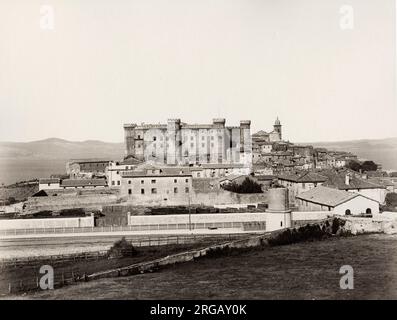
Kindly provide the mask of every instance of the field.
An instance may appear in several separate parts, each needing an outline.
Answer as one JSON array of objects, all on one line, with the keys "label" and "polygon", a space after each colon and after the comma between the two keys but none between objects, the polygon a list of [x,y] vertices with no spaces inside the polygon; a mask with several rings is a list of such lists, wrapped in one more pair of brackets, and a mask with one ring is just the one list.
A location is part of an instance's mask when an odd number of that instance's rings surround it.
[{"label": "field", "polygon": [[73,282],[73,279],[94,273],[111,269],[123,267],[160,258],[172,254],[197,248],[201,248],[214,243],[214,239],[202,239],[194,243],[186,244],[143,247],[136,248],[138,253],[136,256],[116,259],[109,259],[104,256],[105,252],[101,252],[88,254],[71,255],[47,259],[31,259],[24,262],[23,264],[19,263],[14,264],[12,263],[1,265],[0,274],[0,295],[5,295],[11,291],[11,293],[21,293],[37,288],[37,279],[40,277],[39,270],[42,265],[51,265],[54,269],[54,283],[58,286]]},{"label": "field", "polygon": [[[35,293],[24,298],[55,299],[199,299],[388,299],[397,298],[397,240],[396,236],[380,235],[365,235],[356,237],[332,239],[325,241],[302,243],[251,251],[233,255],[214,258],[206,258],[168,268],[158,272],[126,277],[106,279],[70,286],[58,290]],[[354,270],[354,290],[341,290],[339,284],[341,276],[338,271],[342,265],[351,265]]]}]

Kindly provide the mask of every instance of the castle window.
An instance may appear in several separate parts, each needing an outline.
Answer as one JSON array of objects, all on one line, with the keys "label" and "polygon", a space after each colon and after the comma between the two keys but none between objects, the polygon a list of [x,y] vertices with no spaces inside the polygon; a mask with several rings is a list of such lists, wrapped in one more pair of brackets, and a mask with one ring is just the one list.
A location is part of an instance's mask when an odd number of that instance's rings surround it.
[{"label": "castle window", "polygon": [[151,191],[152,194],[157,194],[157,189],[156,188],[152,188]]},{"label": "castle window", "polygon": [[131,195],[132,193],[132,189],[128,189],[128,194]]},{"label": "castle window", "polygon": [[154,179],[150,181],[152,182],[150,183],[155,184],[156,182],[156,180]]},{"label": "castle window", "polygon": [[177,179],[174,179],[174,183],[177,183]]},{"label": "castle window", "polygon": [[157,137],[156,139],[156,136],[153,136],[153,141],[156,141]]},{"label": "castle window", "polygon": [[144,180],[141,180],[141,184],[144,184]]},{"label": "castle window", "polygon": [[129,179],[128,184],[131,184],[131,180],[130,181]]},{"label": "castle window", "polygon": [[185,179],[185,182],[188,183],[189,181],[189,179]]},{"label": "castle window", "polygon": [[145,190],[143,189],[141,189],[141,194],[145,194]]},{"label": "castle window", "polygon": [[176,187],[175,186],[174,191],[175,194],[178,193],[178,188]]},{"label": "castle window", "polygon": [[189,193],[189,187],[185,187],[185,193]]},{"label": "castle window", "polygon": [[202,142],[202,148],[206,147],[205,146],[204,142],[203,144]]}]

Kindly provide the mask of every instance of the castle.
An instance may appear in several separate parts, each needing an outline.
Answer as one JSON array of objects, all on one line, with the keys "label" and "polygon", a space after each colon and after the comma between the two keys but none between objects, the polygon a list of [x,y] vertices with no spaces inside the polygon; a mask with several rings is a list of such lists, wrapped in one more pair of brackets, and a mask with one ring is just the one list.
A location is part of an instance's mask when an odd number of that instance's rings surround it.
[{"label": "castle", "polygon": [[243,164],[250,167],[252,163],[252,149],[250,129],[251,120],[241,120],[239,126],[225,126],[225,119],[221,118],[213,120],[212,124],[188,124],[183,122],[179,119],[168,119],[167,124],[124,124],[126,152],[126,158],[131,157],[144,161],[152,161],[156,163],[161,163],[169,165],[189,165],[210,163],[215,164]]}]

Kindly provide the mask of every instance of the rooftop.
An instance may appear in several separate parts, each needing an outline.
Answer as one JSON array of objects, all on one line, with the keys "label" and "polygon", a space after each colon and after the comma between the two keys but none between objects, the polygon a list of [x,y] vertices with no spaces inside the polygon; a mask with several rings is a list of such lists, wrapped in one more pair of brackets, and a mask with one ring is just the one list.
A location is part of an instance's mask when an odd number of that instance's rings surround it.
[{"label": "rooftop", "polygon": [[278,176],[278,179],[283,180],[289,181],[302,183],[319,182],[325,182],[328,178],[324,176],[311,171],[307,171],[302,173],[283,174]]},{"label": "rooftop", "polygon": [[39,184],[45,184],[60,183],[60,179],[58,178],[42,178],[44,179],[39,179]]},{"label": "rooftop", "polygon": [[92,186],[107,186],[106,180],[104,179],[65,179],[61,181],[61,187],[73,187]]},{"label": "rooftop", "polygon": [[[324,185],[327,186],[336,188],[341,190],[362,189],[375,189],[384,188],[384,186],[371,182],[365,180],[357,177],[353,174],[352,174],[347,170],[343,170],[339,172],[336,172],[332,170],[325,170],[320,173],[328,178]],[[346,175],[349,174],[349,184],[346,184]]]},{"label": "rooftop", "polygon": [[314,203],[327,206],[334,207],[345,202],[361,195],[352,192],[344,191],[326,187],[322,186],[318,186],[308,191],[299,194],[295,197],[300,199]]}]

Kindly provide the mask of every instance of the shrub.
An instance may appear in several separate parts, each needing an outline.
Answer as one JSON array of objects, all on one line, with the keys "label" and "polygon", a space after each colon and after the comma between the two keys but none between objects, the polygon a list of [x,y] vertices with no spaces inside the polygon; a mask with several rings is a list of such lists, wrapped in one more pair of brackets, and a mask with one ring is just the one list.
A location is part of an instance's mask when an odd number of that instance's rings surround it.
[{"label": "shrub", "polygon": [[119,258],[130,257],[137,255],[137,252],[131,243],[126,240],[124,236],[122,239],[115,242],[112,247],[108,250],[107,255],[109,259],[115,258]]},{"label": "shrub", "polygon": [[261,185],[257,183],[251,179],[247,177],[246,177],[242,183],[238,184],[234,182],[223,187],[226,190],[237,193],[263,193]]},{"label": "shrub", "polygon": [[397,206],[397,193],[390,193],[386,194],[386,196],[385,201],[387,206],[389,207],[393,207]]}]

